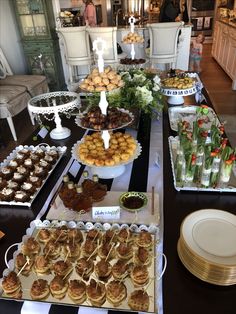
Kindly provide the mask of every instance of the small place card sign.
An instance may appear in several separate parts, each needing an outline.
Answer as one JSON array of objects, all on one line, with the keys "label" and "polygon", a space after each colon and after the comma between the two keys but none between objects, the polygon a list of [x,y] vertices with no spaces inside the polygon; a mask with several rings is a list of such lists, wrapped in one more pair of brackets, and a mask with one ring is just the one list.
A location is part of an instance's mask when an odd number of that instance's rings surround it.
[{"label": "small place card sign", "polygon": [[80,168],[80,164],[75,160],[74,160],[68,172],[74,177],[76,177],[76,175],[77,175]]},{"label": "small place card sign", "polygon": [[38,134],[41,138],[45,138],[48,133],[48,130],[44,127],[42,127],[38,133]]},{"label": "small place card sign", "polygon": [[120,207],[118,206],[105,206],[103,207],[92,207],[92,215],[93,219],[111,220],[116,220],[120,219]]}]

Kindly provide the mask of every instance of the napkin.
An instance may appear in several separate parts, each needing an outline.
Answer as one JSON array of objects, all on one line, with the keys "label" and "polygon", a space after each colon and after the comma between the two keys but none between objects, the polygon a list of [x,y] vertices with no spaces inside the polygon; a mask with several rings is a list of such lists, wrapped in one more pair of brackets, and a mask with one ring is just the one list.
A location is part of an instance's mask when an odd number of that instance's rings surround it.
[{"label": "napkin", "polygon": [[29,301],[25,301],[21,309],[21,314],[33,314],[31,313],[38,314],[48,314],[50,310],[51,304],[49,303],[37,302]]}]

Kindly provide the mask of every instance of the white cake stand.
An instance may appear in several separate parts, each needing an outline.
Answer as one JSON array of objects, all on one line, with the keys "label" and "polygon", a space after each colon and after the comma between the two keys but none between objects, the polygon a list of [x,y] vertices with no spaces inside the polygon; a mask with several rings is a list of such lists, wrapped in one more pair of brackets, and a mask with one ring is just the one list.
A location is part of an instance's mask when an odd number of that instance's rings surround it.
[{"label": "white cake stand", "polygon": [[[42,94],[34,97],[28,102],[28,108],[29,112],[38,117],[41,113],[47,120],[54,120],[57,127],[50,132],[50,137],[53,139],[63,139],[69,137],[71,133],[71,130],[65,127],[62,127],[61,120],[59,113],[68,113],[76,107],[80,106],[80,99],[78,93],[64,91],[54,92]],[[50,119],[47,116],[51,114],[54,116]]]},{"label": "white cake stand", "polygon": [[192,87],[187,89],[174,89],[161,87],[161,93],[166,96],[168,96],[168,101],[167,99],[168,104],[173,105],[183,105],[184,103],[184,96],[187,96],[195,94],[197,91],[197,87],[195,86]]}]

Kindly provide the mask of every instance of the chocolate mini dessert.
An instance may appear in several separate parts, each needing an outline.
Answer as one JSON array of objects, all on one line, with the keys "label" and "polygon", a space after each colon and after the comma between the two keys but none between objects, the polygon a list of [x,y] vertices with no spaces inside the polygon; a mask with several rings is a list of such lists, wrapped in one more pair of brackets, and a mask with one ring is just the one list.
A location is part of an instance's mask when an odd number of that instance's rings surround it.
[{"label": "chocolate mini dessert", "polygon": [[12,161],[11,159],[8,165],[8,167],[10,167],[14,172],[16,170],[19,165],[17,161],[14,159]]},{"label": "chocolate mini dessert", "polygon": [[58,156],[58,152],[55,150],[52,149],[46,152],[47,154],[48,155],[52,157],[55,161],[57,160],[59,155]]},{"label": "chocolate mini dessert", "polygon": [[21,174],[25,177],[29,175],[29,170],[25,167],[21,165],[16,168],[17,172]]},{"label": "chocolate mini dessert", "polygon": [[144,59],[136,59],[126,58],[122,58],[124,59],[120,59],[120,63],[123,64],[131,65],[138,64],[142,64],[146,62],[146,60]]},{"label": "chocolate mini dessert", "polygon": [[26,158],[26,156],[25,155],[18,152],[16,155],[15,160],[16,158],[16,160],[19,165],[23,164],[23,163]]},{"label": "chocolate mini dessert", "polygon": [[31,152],[29,157],[33,162],[35,164],[39,162],[40,158],[38,155],[33,152]]},{"label": "chocolate mini dessert", "polygon": [[41,148],[37,148],[34,152],[40,159],[44,158],[45,154],[45,151]]},{"label": "chocolate mini dessert", "polygon": [[36,187],[34,188],[39,188],[42,184],[42,179],[37,176],[31,175],[33,176],[29,176],[27,180],[27,182],[28,182],[34,185]]},{"label": "chocolate mini dessert", "polygon": [[7,188],[3,188],[0,192],[0,200],[2,201],[4,201],[8,202],[13,200],[14,198],[15,193],[13,189]]},{"label": "chocolate mini dessert", "polygon": [[30,158],[28,158],[24,160],[23,166],[28,169],[31,170],[35,169],[34,168],[34,163],[32,159]]},{"label": "chocolate mini dessert", "polygon": [[46,177],[47,173],[45,169],[44,168],[37,165],[35,165],[35,169],[33,173],[34,176],[38,176],[39,178],[44,179]]},{"label": "chocolate mini dessert", "polygon": [[23,174],[16,172],[15,172],[13,176],[12,181],[14,181],[20,184],[20,183],[24,182],[24,181],[26,177],[26,176],[23,175]]},{"label": "chocolate mini dessert", "polygon": [[30,195],[27,193],[23,191],[16,191],[14,196],[14,200],[17,202],[26,202],[30,200]]},{"label": "chocolate mini dessert", "polygon": [[24,148],[20,150],[17,152],[25,156],[25,158],[29,157],[30,155],[30,150],[26,148]]},{"label": "chocolate mini dessert", "polygon": [[50,170],[52,167],[52,165],[45,160],[40,160],[39,163],[39,167],[41,167],[47,171],[51,171]]},{"label": "chocolate mini dessert", "polygon": [[52,164],[54,164],[56,161],[56,159],[55,159],[47,153],[46,152],[44,159],[47,163]]},{"label": "chocolate mini dessert", "polygon": [[1,177],[0,178],[0,189],[2,189],[7,186],[7,184],[8,182],[4,179]]},{"label": "chocolate mini dessert", "polygon": [[6,166],[4,167],[2,167],[0,171],[0,177],[2,177],[4,179],[8,180],[12,178],[13,176],[14,171],[10,168],[12,167]]},{"label": "chocolate mini dessert", "polygon": [[36,189],[35,188],[32,183],[26,182],[24,182],[21,187],[22,191],[23,191],[30,195],[33,195]]}]

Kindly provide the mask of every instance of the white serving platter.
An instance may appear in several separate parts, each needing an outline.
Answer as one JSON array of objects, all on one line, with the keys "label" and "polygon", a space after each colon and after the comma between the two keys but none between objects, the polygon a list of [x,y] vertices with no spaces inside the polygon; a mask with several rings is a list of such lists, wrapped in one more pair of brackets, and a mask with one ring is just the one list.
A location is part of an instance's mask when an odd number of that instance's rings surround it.
[{"label": "white serving platter", "polygon": [[173,176],[174,186],[177,191],[190,191],[209,192],[231,192],[236,193],[236,172],[232,170],[232,174],[228,185],[226,188],[210,188],[212,187],[206,188],[199,187],[192,185],[194,186],[178,186],[176,182],[175,170],[174,165],[174,161],[176,157],[176,156],[178,137],[176,137],[170,136],[168,139],[170,156],[171,160],[171,164],[172,172]]},{"label": "white serving platter", "polygon": [[[181,106],[169,107],[168,111],[170,126],[173,131],[177,131],[178,129],[178,122],[183,121],[187,121],[189,124],[189,130],[192,130],[194,120],[195,122],[196,120],[197,114],[197,110],[200,106],[183,106],[185,105]],[[208,107],[208,112],[207,116],[209,121],[203,123],[203,127],[207,129],[210,129],[212,124],[215,123],[217,127],[221,124],[215,112],[212,108]],[[205,116],[200,116],[203,117]]]}]

